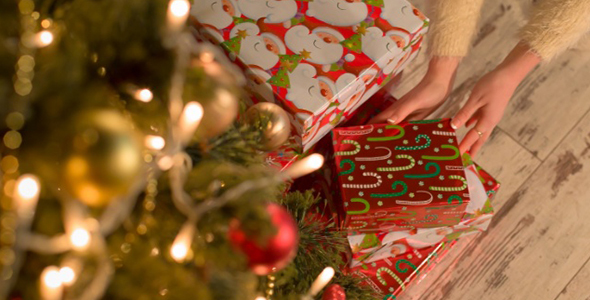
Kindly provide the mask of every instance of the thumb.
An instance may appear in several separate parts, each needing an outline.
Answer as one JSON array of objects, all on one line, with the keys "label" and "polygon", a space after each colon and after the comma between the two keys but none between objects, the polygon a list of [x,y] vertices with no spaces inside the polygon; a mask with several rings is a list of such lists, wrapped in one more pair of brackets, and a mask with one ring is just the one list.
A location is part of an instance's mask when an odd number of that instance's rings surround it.
[{"label": "thumb", "polygon": [[455,129],[457,129],[464,125],[468,120],[472,117],[479,107],[477,103],[477,99],[471,98],[467,101],[467,102],[456,114],[453,118],[451,122],[451,126]]},{"label": "thumb", "polygon": [[387,122],[395,124],[399,123],[403,120],[410,114],[414,111],[414,106],[411,101],[398,100],[398,101],[382,112],[376,116],[368,122],[370,124],[383,123]]}]

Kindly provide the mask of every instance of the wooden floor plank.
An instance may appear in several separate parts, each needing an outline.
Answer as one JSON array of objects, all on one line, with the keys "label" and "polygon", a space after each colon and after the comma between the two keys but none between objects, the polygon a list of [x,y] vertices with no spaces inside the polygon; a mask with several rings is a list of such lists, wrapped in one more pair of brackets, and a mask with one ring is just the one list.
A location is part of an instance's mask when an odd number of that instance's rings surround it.
[{"label": "wooden floor plank", "polygon": [[[418,299],[426,300],[435,299],[555,299],[576,274],[584,262],[590,258],[590,219],[586,217],[590,209],[590,189],[586,188],[590,174],[590,115],[586,115],[559,146],[523,185],[510,197],[496,216],[489,231],[474,240],[456,257],[454,268],[444,270],[436,282],[429,285]],[[567,299],[583,299],[585,289],[576,292],[573,286]]]},{"label": "wooden floor plank", "polygon": [[584,265],[579,271],[573,279],[562,291],[558,296],[556,300],[590,300],[590,261],[587,261]]}]

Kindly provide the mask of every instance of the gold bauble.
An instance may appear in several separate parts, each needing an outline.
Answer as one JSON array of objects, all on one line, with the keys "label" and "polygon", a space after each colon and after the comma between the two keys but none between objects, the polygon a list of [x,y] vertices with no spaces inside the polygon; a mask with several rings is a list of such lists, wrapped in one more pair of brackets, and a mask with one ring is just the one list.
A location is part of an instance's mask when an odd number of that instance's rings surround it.
[{"label": "gold bauble", "polygon": [[64,152],[62,172],[62,181],[67,192],[88,206],[97,207],[105,206],[116,196],[126,193],[139,174],[142,167],[142,152],[143,148],[139,134],[134,128],[132,124],[117,111],[106,109],[101,109],[84,112],[73,118],[71,126],[73,131],[64,145]]},{"label": "gold bauble", "polygon": [[288,115],[282,108],[275,104],[267,102],[263,102],[255,105],[248,109],[245,115],[245,121],[252,126],[256,126],[262,133],[261,143],[259,145],[259,150],[272,151],[277,149],[283,145],[288,140],[291,130],[290,120]]},{"label": "gold bauble", "polygon": [[202,105],[204,113],[201,121],[195,133],[195,138],[199,141],[204,142],[225,132],[235,120],[238,114],[239,104],[238,98],[239,90],[237,84],[231,75],[220,64],[215,61],[205,62],[195,58],[191,63],[191,67],[187,73],[187,85],[185,86],[184,97],[186,101],[197,101]]}]

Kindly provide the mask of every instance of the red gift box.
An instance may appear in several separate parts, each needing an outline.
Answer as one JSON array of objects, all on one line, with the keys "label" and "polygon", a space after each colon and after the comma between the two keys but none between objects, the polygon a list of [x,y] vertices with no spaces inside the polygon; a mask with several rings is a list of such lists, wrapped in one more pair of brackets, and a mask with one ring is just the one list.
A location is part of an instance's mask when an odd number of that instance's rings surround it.
[{"label": "red gift box", "polygon": [[307,150],[356,109],[409,63],[417,54],[429,23],[426,17],[405,0],[382,0],[360,1],[338,0],[199,0],[194,2],[191,11],[191,18],[197,38],[221,45],[230,58],[243,68],[248,81],[248,89],[257,101],[276,102],[288,111],[292,117],[294,135],[298,137],[300,151]]},{"label": "red gift box", "polygon": [[335,175],[338,179],[340,195],[334,203],[340,214],[343,228],[358,232],[397,231],[419,228],[430,228],[456,225],[460,222],[469,201],[466,176],[458,148],[455,131],[450,127],[450,119],[407,122],[396,125],[372,125],[334,129],[332,134]]},{"label": "red gift box", "polygon": [[468,154],[463,155],[470,195],[470,201],[467,206],[461,222],[453,226],[402,231],[370,233],[347,236],[352,250],[352,258],[351,265],[355,266],[363,262],[368,263],[404,253],[411,248],[420,249],[432,246],[441,242],[450,241],[487,230],[493,215],[492,201],[494,194],[498,191],[500,184],[484,170],[472,161]]},{"label": "red gift box", "polygon": [[361,284],[368,285],[385,299],[394,299],[414,281],[418,277],[431,270],[434,265],[442,259],[442,258],[454,244],[454,242],[449,243],[441,243],[435,246],[419,250],[413,249],[402,255],[393,258],[389,258],[376,262],[361,265],[350,269],[351,274],[364,279]]}]

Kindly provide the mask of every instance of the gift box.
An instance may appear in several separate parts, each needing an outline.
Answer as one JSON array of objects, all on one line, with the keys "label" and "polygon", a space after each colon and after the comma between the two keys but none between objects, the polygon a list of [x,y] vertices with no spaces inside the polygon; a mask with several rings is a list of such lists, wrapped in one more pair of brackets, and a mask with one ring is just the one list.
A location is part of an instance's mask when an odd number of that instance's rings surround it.
[{"label": "gift box", "polygon": [[431,270],[443,257],[454,244],[454,242],[440,244],[423,249],[412,249],[403,255],[393,258],[387,258],[381,261],[364,264],[350,269],[350,273],[363,279],[361,284],[370,286],[374,290],[383,297],[378,299],[396,299],[397,296],[419,277],[423,277],[426,272]]},{"label": "gift box", "polygon": [[491,204],[493,197],[500,187],[499,183],[484,170],[472,161],[466,153],[464,159],[470,197],[470,201],[466,208],[461,222],[457,225],[437,228],[426,228],[395,232],[384,232],[361,234],[352,234],[347,237],[352,250],[351,267],[363,263],[368,263],[406,253],[410,249],[421,249],[433,246],[441,242],[451,241],[466,236],[485,231],[490,224],[493,214],[493,209]]},{"label": "gift box", "polygon": [[[298,148],[291,137],[288,142],[276,151],[272,151],[266,154],[265,162],[269,166],[279,170],[283,170],[299,159],[306,156],[309,153],[324,153],[323,148],[331,147],[330,137],[326,136],[323,140],[327,141],[323,143],[317,143],[304,153],[300,152]],[[367,123],[373,117],[394,103],[396,99],[384,89],[382,89],[370,98],[355,111],[345,118],[343,126],[353,126]],[[319,174],[312,179],[307,177],[298,180],[302,187],[306,186],[303,190],[316,188],[318,186],[314,184],[317,178],[324,177]],[[400,81],[401,73],[388,83],[389,90],[392,84],[396,84]],[[327,199],[332,197],[330,193],[321,196]],[[307,180],[310,184],[308,185],[304,184]]]},{"label": "gift box", "polygon": [[332,165],[326,168],[336,168],[332,175],[337,178],[339,186],[337,200],[333,202],[341,218],[341,224],[344,229],[357,232],[401,231],[417,228],[430,228],[452,226],[460,223],[470,199],[467,187],[467,179],[460,155],[455,132],[450,125],[450,119],[406,122],[396,125],[383,124],[342,128],[337,128],[332,131],[333,153]]},{"label": "gift box", "polygon": [[405,0],[373,0],[359,1],[337,0],[200,0],[194,2],[191,11],[193,30],[197,38],[219,44],[236,63],[244,69],[248,82],[247,88],[255,97],[254,101],[268,101],[278,103],[288,111],[292,117],[293,131],[303,152],[308,149],[376,92],[416,56],[429,23],[426,17]]}]

